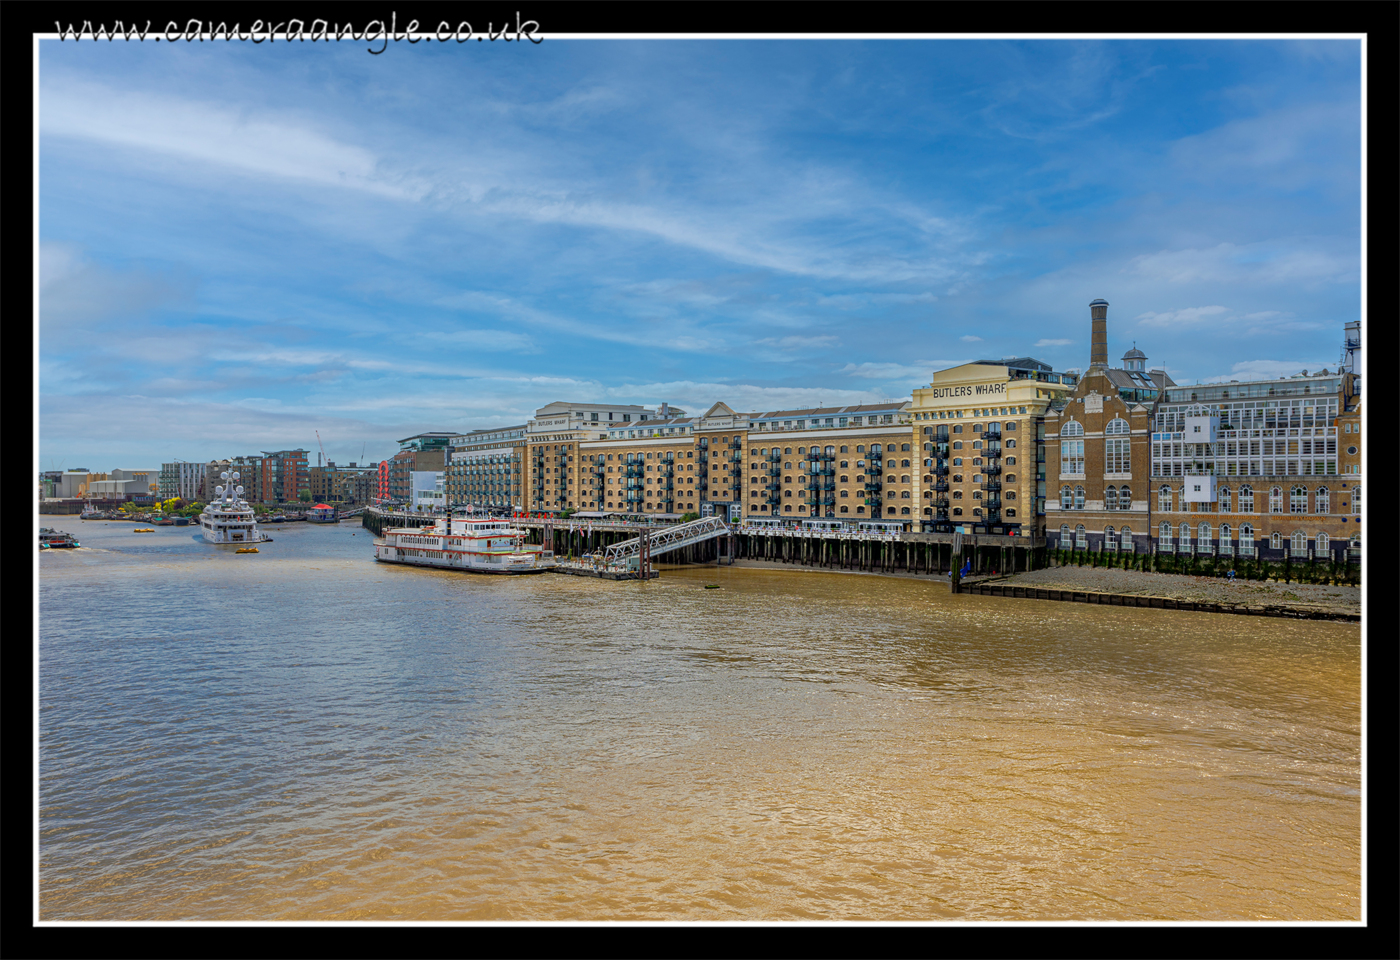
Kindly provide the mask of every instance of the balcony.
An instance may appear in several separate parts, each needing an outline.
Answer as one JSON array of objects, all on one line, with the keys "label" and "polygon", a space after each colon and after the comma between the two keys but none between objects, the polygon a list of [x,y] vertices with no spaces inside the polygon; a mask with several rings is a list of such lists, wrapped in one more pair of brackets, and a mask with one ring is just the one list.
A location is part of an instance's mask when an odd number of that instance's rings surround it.
[{"label": "balcony", "polygon": [[941,492],[945,492],[949,490],[949,482],[942,480],[940,480],[933,485],[934,490]]}]

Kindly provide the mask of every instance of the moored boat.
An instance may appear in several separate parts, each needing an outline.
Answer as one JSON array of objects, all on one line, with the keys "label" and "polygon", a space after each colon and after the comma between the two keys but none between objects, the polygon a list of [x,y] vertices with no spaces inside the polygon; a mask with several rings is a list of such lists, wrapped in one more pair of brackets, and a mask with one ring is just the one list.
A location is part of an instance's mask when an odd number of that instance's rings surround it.
[{"label": "moored boat", "polygon": [[380,561],[483,573],[510,574],[541,573],[557,566],[552,550],[525,543],[526,532],[503,520],[443,517],[429,527],[388,528],[375,542],[375,558]]}]

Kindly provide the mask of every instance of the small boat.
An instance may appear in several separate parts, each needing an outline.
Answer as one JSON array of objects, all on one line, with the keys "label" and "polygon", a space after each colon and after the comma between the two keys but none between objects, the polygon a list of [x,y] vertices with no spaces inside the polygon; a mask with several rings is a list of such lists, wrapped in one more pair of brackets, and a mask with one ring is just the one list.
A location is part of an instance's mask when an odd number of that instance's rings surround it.
[{"label": "small boat", "polygon": [[135,533],[144,533],[155,532],[154,528],[137,528],[132,531]]},{"label": "small boat", "polygon": [[154,522],[158,526],[176,525],[175,524],[176,521],[172,518],[165,518]]},{"label": "small boat", "polygon": [[259,553],[259,549],[256,547],[242,547],[235,550],[235,554],[255,554]]},{"label": "small boat", "polygon": [[66,548],[75,548],[81,545],[71,534],[58,531],[52,528],[41,528],[39,532],[39,545],[41,549]]}]

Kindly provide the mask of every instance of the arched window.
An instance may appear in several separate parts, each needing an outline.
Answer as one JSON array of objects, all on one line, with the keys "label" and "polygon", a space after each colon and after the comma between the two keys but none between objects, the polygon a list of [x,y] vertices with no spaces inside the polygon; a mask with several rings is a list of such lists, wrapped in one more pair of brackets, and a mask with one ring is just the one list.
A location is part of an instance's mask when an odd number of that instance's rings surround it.
[{"label": "arched window", "polygon": [[1116,545],[1116,533],[1115,528],[1111,525],[1106,525],[1104,529],[1104,541],[1107,546],[1111,548]]},{"label": "arched window", "polygon": [[1296,530],[1291,539],[1291,543],[1292,551],[1295,556],[1306,554],[1307,546],[1307,536],[1305,532]]},{"label": "arched window", "polygon": [[1226,546],[1230,543],[1231,533],[1231,529],[1229,523],[1222,523],[1220,527],[1219,536],[1220,542],[1222,546]]},{"label": "arched window", "polygon": [[1275,486],[1270,489],[1269,500],[1269,512],[1272,514],[1280,514],[1284,512],[1283,507],[1283,492],[1281,487]]},{"label": "arched window", "polygon": [[1061,507],[1065,510],[1069,510],[1073,508],[1073,489],[1067,485],[1062,487],[1061,494]]},{"label": "arched window", "polygon": [[1132,504],[1131,489],[1125,485],[1119,489],[1119,507],[1122,511],[1131,509]]},{"label": "arched window", "polygon": [[1190,546],[1191,538],[1191,529],[1189,523],[1181,522],[1179,530],[1179,538],[1182,551],[1188,551]]},{"label": "arched window", "polygon": [[952,511],[954,516],[960,516],[964,513],[961,507],[954,507]]},{"label": "arched window", "polygon": [[1061,429],[1061,474],[1084,474],[1084,442],[1082,438],[1084,431],[1082,425],[1074,421],[1070,421]]},{"label": "arched window", "polygon": [[841,505],[839,509],[839,513],[849,513],[849,505]]},{"label": "arched window", "polygon": [[982,440],[974,440],[972,444],[974,449],[978,449],[982,448],[983,444]]},{"label": "arched window", "polygon": [[912,512],[909,507],[902,507],[901,510],[901,515],[908,515]]},{"label": "arched window", "polygon": [[1281,533],[1277,532],[1273,532],[1270,536],[1270,547],[1275,550],[1282,549],[1283,539]]},{"label": "arched window", "polygon": [[1293,487],[1291,491],[1290,502],[1290,512],[1293,514],[1307,514],[1308,510],[1308,492],[1305,486],[1299,485]]},{"label": "arched window", "polygon": [[1172,509],[1172,496],[1170,487],[1166,485],[1162,485],[1159,490],[1159,500],[1158,509],[1162,512],[1170,512]]},{"label": "arched window", "polygon": [[1248,514],[1254,512],[1254,497],[1252,487],[1248,485],[1242,485],[1239,491],[1239,512]]},{"label": "arched window", "polygon": [[1240,552],[1244,555],[1252,555],[1254,552],[1254,533],[1252,524],[1246,523],[1241,525],[1239,533]]},{"label": "arched window", "polygon": [[1070,545],[1071,533],[1069,525],[1065,524],[1060,527],[1059,547],[1063,549],[1068,549]]},{"label": "arched window", "polygon": [[1351,498],[1352,502],[1352,513],[1357,514],[1361,513],[1361,497],[1362,499],[1361,484],[1356,484],[1353,489]]},{"label": "arched window", "polygon": [[1116,510],[1118,507],[1118,493],[1116,488],[1110,486],[1105,489],[1105,501],[1104,506],[1106,510]]},{"label": "arched window", "polygon": [[1105,473],[1110,474],[1122,474],[1131,473],[1129,428],[1127,422],[1120,418],[1115,418],[1105,428]]},{"label": "arched window", "polygon": [[1211,525],[1207,522],[1201,522],[1198,528],[1198,543],[1202,546],[1206,546],[1210,544],[1212,537]]},{"label": "arched window", "polygon": [[1172,545],[1172,525],[1168,522],[1164,522],[1160,525],[1159,532],[1159,543],[1162,548],[1170,549]]},{"label": "arched window", "polygon": [[1076,546],[1081,549],[1087,547],[1086,527],[1081,524],[1076,526]]},{"label": "arched window", "polygon": [[1120,532],[1120,549],[1127,551],[1132,551],[1134,547],[1132,539],[1132,531],[1127,527],[1123,527]]},{"label": "arched window", "polygon": [[907,443],[901,445],[901,452],[909,452],[911,449],[911,445]]},{"label": "arched window", "polygon": [[963,445],[962,441],[954,441],[952,446],[954,450],[959,450],[963,449]]},{"label": "arched window", "polygon": [[1315,513],[1321,515],[1326,515],[1330,513],[1330,493],[1327,487],[1323,486],[1317,489],[1315,493]]},{"label": "arched window", "polygon": [[1016,510],[1013,508],[1006,510],[1006,515],[1008,518],[1012,518],[1016,516]]},{"label": "arched window", "polygon": [[1326,556],[1330,551],[1330,541],[1328,535],[1324,532],[1319,532],[1316,537],[1316,554],[1320,557]]},{"label": "arched window", "polygon": [[1227,486],[1223,486],[1219,489],[1218,496],[1218,503],[1220,511],[1226,513],[1234,512],[1231,509],[1231,489]]},{"label": "arched window", "polygon": [[1074,503],[1074,508],[1078,510],[1084,509],[1085,505],[1085,491],[1082,485],[1075,486]]}]

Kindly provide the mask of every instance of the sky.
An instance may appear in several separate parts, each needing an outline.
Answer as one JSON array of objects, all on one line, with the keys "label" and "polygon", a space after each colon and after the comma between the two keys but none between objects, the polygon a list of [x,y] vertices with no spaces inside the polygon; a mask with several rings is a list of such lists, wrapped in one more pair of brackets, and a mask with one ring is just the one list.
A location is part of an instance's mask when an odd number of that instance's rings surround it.
[{"label": "sky", "polygon": [[1361,318],[1360,41],[1341,40],[565,40],[538,43],[399,43],[371,56],[363,43],[41,43],[39,75],[39,468],[139,467],[300,447],[340,463],[384,460],[412,433],[521,424],[549,401],[672,404],[697,414],[718,400],[751,411],[906,399],[937,370],[973,360],[1030,355],[1062,370],[1088,366],[1090,300],[1107,299],[1111,361],[1135,345],[1179,382],[1284,375],[1336,366],[1345,322]]}]

